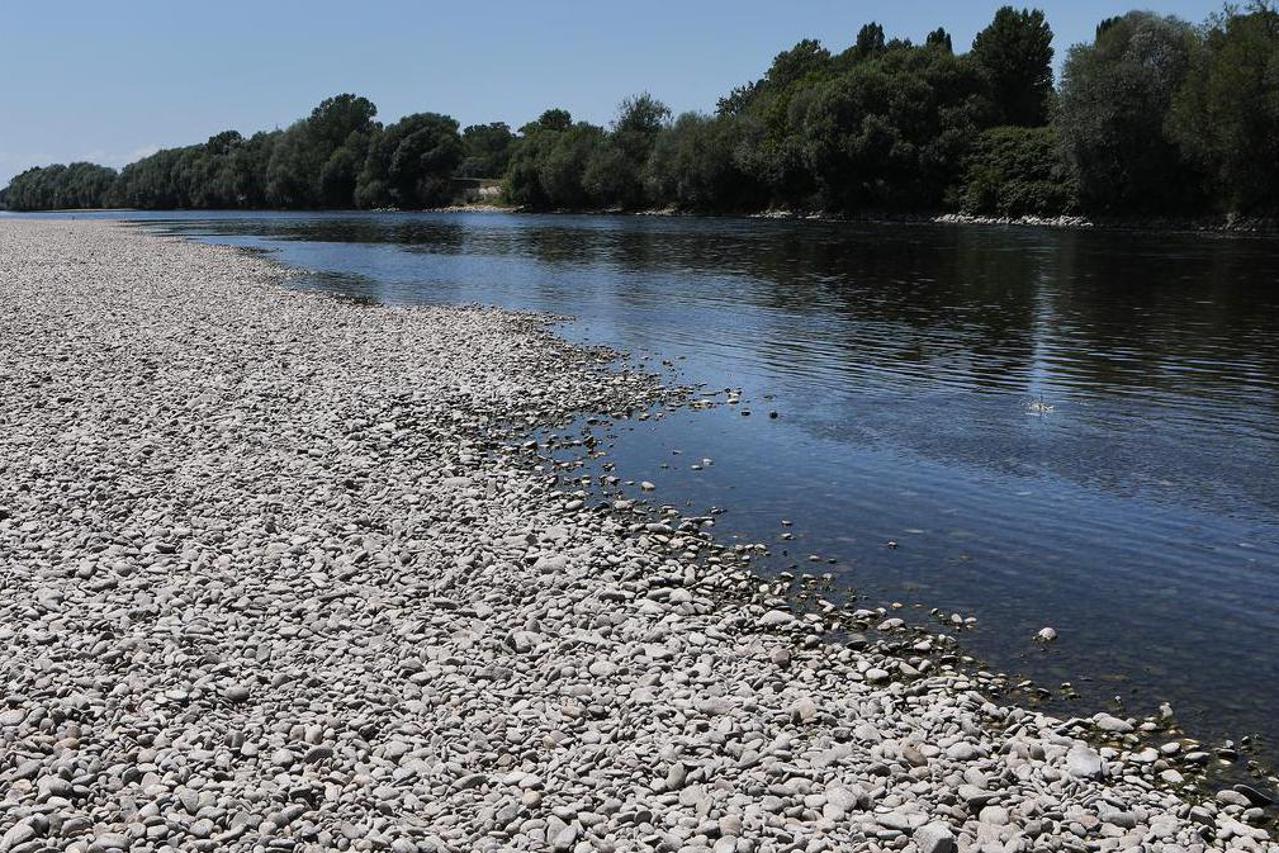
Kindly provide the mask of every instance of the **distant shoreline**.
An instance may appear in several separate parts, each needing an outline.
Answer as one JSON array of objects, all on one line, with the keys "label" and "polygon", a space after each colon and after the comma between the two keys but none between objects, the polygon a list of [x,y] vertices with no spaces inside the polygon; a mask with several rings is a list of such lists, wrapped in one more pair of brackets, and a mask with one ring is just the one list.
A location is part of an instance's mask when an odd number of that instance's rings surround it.
[{"label": "distant shoreline", "polygon": [[292,213],[367,214],[467,213],[526,215],[563,215],[768,220],[837,223],[925,224],[994,226],[1028,228],[1079,229],[1131,232],[1212,234],[1238,236],[1279,237],[1279,219],[1222,215],[1183,218],[1150,216],[1092,217],[1071,214],[1000,217],[951,212],[943,213],[904,213],[870,212],[859,214],[841,214],[793,210],[770,210],[751,213],[716,213],[662,209],[633,210],[607,209],[562,209],[540,210],[492,204],[471,204],[419,209],[382,208],[378,209],[318,208],[295,209],[259,208],[183,208],[168,210],[133,208],[72,208],[41,210],[0,210],[0,214],[21,216],[127,213]]}]

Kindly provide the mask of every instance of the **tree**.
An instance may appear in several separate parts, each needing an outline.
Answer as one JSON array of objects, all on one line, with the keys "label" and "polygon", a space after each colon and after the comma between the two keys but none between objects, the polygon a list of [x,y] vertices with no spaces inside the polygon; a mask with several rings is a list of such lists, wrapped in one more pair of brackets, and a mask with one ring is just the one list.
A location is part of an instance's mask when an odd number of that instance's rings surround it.
[{"label": "tree", "polygon": [[463,130],[462,137],[464,152],[464,158],[458,170],[459,175],[465,177],[495,177],[503,175],[506,171],[515,137],[505,122],[494,122],[489,124],[468,126]]},{"label": "tree", "polygon": [[636,208],[641,206],[646,202],[643,171],[659,134],[669,125],[671,112],[665,104],[645,92],[624,99],[620,105],[604,150],[595,153],[584,179],[588,191],[604,205]]},{"label": "tree", "polygon": [[583,122],[564,127],[562,118],[569,116],[565,110],[554,110],[543,114],[542,118],[523,127],[521,137],[514,146],[505,185],[506,196],[514,203],[533,209],[585,209],[618,203],[615,199],[604,196],[616,193],[618,183],[634,181],[628,164],[608,163],[613,166],[626,165],[626,170],[615,174],[606,168],[605,153],[609,145],[609,136],[602,128]]},{"label": "tree", "polygon": [[618,115],[613,124],[614,134],[634,134],[651,139],[669,122],[671,111],[666,105],[648,93],[644,92],[624,99],[619,106]]},{"label": "tree", "polygon": [[777,54],[762,75],[720,98],[715,116],[685,114],[672,123],[670,109],[646,91],[624,99],[608,129],[576,121],[566,109],[550,108],[515,132],[503,122],[470,125],[460,133],[453,118],[417,112],[383,129],[371,100],[349,93],[326,99],[287,129],[244,136],[230,129],[196,145],[162,150],[125,167],[119,174],[86,164],[47,166],[20,174],[4,192],[8,204],[25,208],[109,203],[151,208],[242,208],[425,207],[450,201],[454,177],[503,177],[507,199],[531,209],[637,208],[655,204],[702,211],[742,211],[763,208],[915,211],[958,205],[973,211],[1006,214],[1082,210],[1190,214],[1211,201],[1236,211],[1279,212],[1279,14],[1268,0],[1257,0],[1245,11],[1227,10],[1198,31],[1175,19],[1137,11],[1099,21],[1093,43],[1070,49],[1058,96],[1052,91],[1052,33],[1041,11],[1004,6],[974,39],[970,54],[956,56],[945,28],[929,31],[919,46],[871,21],[858,30],[852,44],[836,55],[812,38]]},{"label": "tree", "polygon": [[1052,92],[1052,32],[1041,10],[1016,10],[1009,5],[998,10],[991,24],[976,35],[972,47],[972,58],[989,77],[995,102],[1001,108],[1003,123],[1021,126],[1040,126],[1047,122]]},{"label": "tree", "polygon": [[581,176],[581,186],[590,205],[604,208],[638,209],[644,205],[646,196],[641,170],[643,164],[635,160],[614,140],[607,140],[590,152],[585,169]]},{"label": "tree", "polygon": [[804,39],[788,50],[777,54],[764,78],[768,87],[775,90],[782,90],[795,84],[823,77],[831,71],[831,54],[819,41],[812,39]]},{"label": "tree", "polygon": [[367,155],[372,139],[380,129],[375,120],[376,106],[368,99],[348,93],[326,99],[314,109],[308,118],[297,122],[285,131],[273,149],[266,176],[266,198],[271,205],[287,208],[310,207],[352,207],[358,175]]},{"label": "tree", "polygon": [[551,207],[558,209],[583,209],[597,206],[608,201],[593,194],[586,184],[586,173],[592,159],[606,144],[606,134],[601,127],[580,122],[557,134],[545,157],[538,163],[537,172],[538,178]]},{"label": "tree", "polygon": [[76,162],[68,165],[56,164],[26,170],[12,179],[6,191],[6,205],[13,210],[78,209],[108,207],[109,194],[116,178],[116,170],[86,162]]},{"label": "tree", "polygon": [[763,81],[754,81],[734,87],[727,95],[717,99],[716,114],[722,116],[745,114],[761,89]]},{"label": "tree", "polygon": [[885,41],[885,34],[882,25],[871,21],[859,30],[853,49],[858,60],[863,60],[871,58],[884,52],[886,48]]},{"label": "tree", "polygon": [[758,124],[748,117],[734,116],[707,117],[694,113],[685,113],[658,136],[645,170],[648,197],[657,204],[674,206],[681,209],[704,212],[749,210],[757,208],[767,203],[767,190],[744,166],[743,155],[762,131]]},{"label": "tree", "polygon": [[1133,12],[1100,25],[1094,44],[1073,46],[1064,66],[1058,123],[1065,150],[1078,173],[1082,200],[1089,209],[1121,212],[1187,211],[1197,202],[1198,176],[1191,170],[1166,125],[1174,96],[1185,81],[1196,40],[1195,30],[1181,20],[1145,12]]},{"label": "tree", "polygon": [[309,133],[315,143],[331,151],[346,144],[353,133],[368,134],[374,127],[377,108],[369,99],[349,93],[345,93],[323,100],[312,112],[306,121]]},{"label": "tree", "polygon": [[1015,217],[1025,215],[1057,215],[1074,212],[1078,203],[1078,187],[1074,172],[1062,153],[1056,127],[1027,128],[1004,126],[990,129],[982,133],[968,158],[964,176],[955,200],[965,212]]},{"label": "tree", "polygon": [[463,147],[456,119],[436,113],[419,113],[406,116],[399,121],[386,127],[372,143],[357,183],[355,199],[358,206],[369,207],[392,205],[403,208],[420,208],[446,204],[451,198],[450,181],[463,156]]},{"label": "tree", "polygon": [[535,120],[521,127],[519,132],[524,136],[529,136],[543,130],[558,131],[568,130],[572,125],[572,118],[569,111],[559,108],[552,108],[545,111]]},{"label": "tree", "polygon": [[178,170],[187,149],[176,148],[162,150],[124,167],[121,171],[113,192],[115,203],[121,206],[145,209],[170,209],[190,207],[190,201],[177,181]]},{"label": "tree", "polygon": [[795,136],[806,167],[818,191],[817,204],[833,210],[884,209],[933,209],[941,206],[947,188],[956,180],[971,141],[986,122],[988,109],[983,94],[985,86],[979,70],[965,59],[926,48],[902,48],[856,66],[846,74],[816,86],[795,102]]},{"label": "tree", "polygon": [[1185,85],[1175,96],[1170,123],[1171,133],[1186,153],[1208,173],[1221,206],[1239,212],[1279,212],[1279,12],[1269,5],[1257,4],[1247,13],[1228,11],[1213,21],[1202,44],[1197,47]]},{"label": "tree", "polygon": [[926,47],[937,49],[949,54],[953,52],[952,38],[948,32],[943,28],[939,27],[927,35],[925,43]]}]

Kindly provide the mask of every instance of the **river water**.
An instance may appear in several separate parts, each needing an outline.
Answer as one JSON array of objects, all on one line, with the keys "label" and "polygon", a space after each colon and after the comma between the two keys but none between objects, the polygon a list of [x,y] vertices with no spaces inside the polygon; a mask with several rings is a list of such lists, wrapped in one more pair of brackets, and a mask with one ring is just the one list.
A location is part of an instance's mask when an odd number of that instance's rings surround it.
[{"label": "river water", "polygon": [[[699,514],[718,506],[717,536],[771,544],[770,570],[831,571],[872,605],[901,602],[909,618],[923,622],[932,606],[978,619],[962,642],[991,666],[1055,689],[1068,680],[1081,695],[1063,714],[1121,707],[1136,715],[1169,701],[1191,732],[1210,738],[1253,736],[1255,753],[1274,761],[1279,729],[1279,241],[1249,238],[940,225],[862,224],[710,219],[474,214],[182,214],[131,214],[178,233],[269,251],[282,262],[312,271],[298,285],[392,303],[486,303],[574,316],[562,332],[572,339],[618,347],[650,367],[709,390],[742,389],[742,403],[618,426],[608,455],[622,478],[655,483],[651,498]],[[1032,640],[1043,626],[1055,627],[1060,639],[1046,648]]]}]

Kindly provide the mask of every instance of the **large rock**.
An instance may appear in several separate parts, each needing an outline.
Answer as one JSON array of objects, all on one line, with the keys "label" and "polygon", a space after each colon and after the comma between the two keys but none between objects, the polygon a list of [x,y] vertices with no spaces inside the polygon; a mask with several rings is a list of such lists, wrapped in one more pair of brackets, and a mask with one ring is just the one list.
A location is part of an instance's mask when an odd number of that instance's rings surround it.
[{"label": "large rock", "polygon": [[1098,752],[1085,744],[1077,743],[1068,752],[1066,758],[1068,771],[1073,777],[1089,779],[1099,779],[1103,777],[1104,767],[1102,759]]},{"label": "large rock", "polygon": [[933,822],[924,825],[915,830],[912,837],[920,853],[954,853],[956,848],[955,839],[950,828],[945,823]]}]

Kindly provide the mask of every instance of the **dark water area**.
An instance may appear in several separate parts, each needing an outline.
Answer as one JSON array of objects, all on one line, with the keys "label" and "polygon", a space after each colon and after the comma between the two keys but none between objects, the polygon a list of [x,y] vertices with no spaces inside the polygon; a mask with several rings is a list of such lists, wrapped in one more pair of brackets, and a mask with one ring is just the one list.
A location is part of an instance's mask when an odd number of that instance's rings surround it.
[{"label": "dark water area", "polygon": [[[717,537],[771,545],[771,570],[829,571],[871,605],[901,602],[918,622],[934,607],[978,618],[977,627],[960,635],[965,648],[996,668],[1054,689],[1068,680],[1081,695],[1063,714],[1122,708],[1139,715],[1169,701],[1190,732],[1205,738],[1255,736],[1255,752],[1272,763],[1279,752],[1279,257],[1279,241],[1231,237],[957,226],[491,214],[254,214],[147,215],[165,230],[268,251],[280,261],[315,272],[299,285],[391,303],[484,303],[574,316],[563,331],[570,339],[618,347],[658,371],[669,360],[676,379],[712,390],[741,389],[741,403],[616,425],[609,459],[624,479],[657,484],[649,499],[699,514],[718,506]],[[1060,639],[1046,648],[1032,641],[1043,626],[1055,627]]]}]

